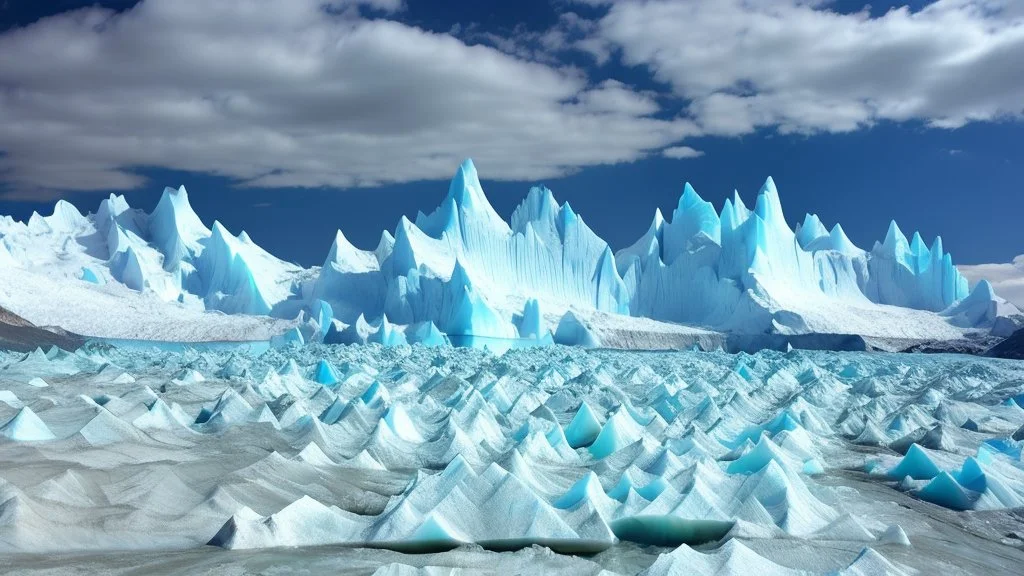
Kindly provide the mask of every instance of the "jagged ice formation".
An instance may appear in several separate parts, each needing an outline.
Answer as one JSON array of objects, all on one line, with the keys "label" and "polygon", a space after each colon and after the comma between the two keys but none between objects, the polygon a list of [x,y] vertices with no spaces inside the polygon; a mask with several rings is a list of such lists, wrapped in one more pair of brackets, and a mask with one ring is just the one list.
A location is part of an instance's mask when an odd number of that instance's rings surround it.
[{"label": "jagged ice formation", "polygon": [[[893,221],[884,240],[866,251],[854,245],[837,223],[829,231],[815,215],[807,215],[794,231],[788,225],[774,181],[767,179],[750,210],[737,192],[718,211],[688,184],[669,220],[657,210],[650,228],[631,246],[615,253],[567,203],[559,205],[548,188],[534,186],[506,223],[495,211],[484,194],[475,166],[469,159],[459,167],[440,206],[431,213],[401,219],[392,233],[384,230],[374,251],[358,249],[339,231],[321,267],[307,270],[273,257],[242,232],[236,236],[215,220],[209,229],[191,207],[185,188],[167,188],[152,214],[130,208],[122,195],[105,199],[94,214],[84,216],[70,203],[59,201],[52,216],[33,215],[27,223],[0,219],[0,267],[84,283],[74,289],[116,291],[118,286],[184,308],[266,316],[292,321],[293,332],[282,335],[280,341],[365,342],[372,339],[394,343],[421,341],[477,345],[498,342],[547,343],[560,332],[559,342],[614,346],[621,338],[600,336],[609,324],[620,324],[638,332],[657,329],[648,319],[738,334],[842,333],[884,337],[956,338],[973,329],[1009,332],[1019,324],[1019,311],[981,283],[971,295],[939,237],[928,247],[918,233],[909,241]],[[16,312],[33,312],[12,296],[4,304]]]}]

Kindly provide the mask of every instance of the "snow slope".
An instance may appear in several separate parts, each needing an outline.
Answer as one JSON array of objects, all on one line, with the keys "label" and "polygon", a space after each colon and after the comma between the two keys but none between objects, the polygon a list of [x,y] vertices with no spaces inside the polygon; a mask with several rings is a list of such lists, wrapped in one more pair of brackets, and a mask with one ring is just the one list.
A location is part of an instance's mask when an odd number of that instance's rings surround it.
[{"label": "snow slope", "polygon": [[294,321],[261,316],[233,315],[205,311],[201,308],[162,300],[154,292],[139,293],[113,282],[100,286],[76,280],[61,281],[44,272],[22,270],[15,274],[0,273],[0,301],[13,312],[40,326],[57,326],[74,333],[88,336],[118,339],[188,342],[215,341],[266,340],[294,326]]}]

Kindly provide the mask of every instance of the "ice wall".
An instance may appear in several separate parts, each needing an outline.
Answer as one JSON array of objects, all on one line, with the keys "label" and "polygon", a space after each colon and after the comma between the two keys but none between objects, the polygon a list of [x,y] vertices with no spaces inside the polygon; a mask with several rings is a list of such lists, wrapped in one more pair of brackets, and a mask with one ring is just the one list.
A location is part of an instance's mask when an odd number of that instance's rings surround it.
[{"label": "ice wall", "polygon": [[643,236],[616,254],[567,203],[559,204],[546,186],[534,186],[506,222],[488,202],[472,160],[466,160],[456,171],[444,199],[433,212],[400,219],[392,233],[385,230],[374,250],[358,249],[338,230],[320,269],[306,270],[278,259],[261,248],[243,231],[236,236],[216,221],[209,229],[194,211],[185,188],[166,188],[152,214],[131,208],[123,196],[104,198],[95,214],[84,216],[69,203],[59,202],[50,217],[35,215],[26,223],[0,218],[0,265],[66,268],[65,276],[80,281],[86,268],[97,282],[111,278],[133,290],[153,293],[163,300],[229,313],[300,317],[302,338],[311,341],[444,341],[444,337],[547,341],[558,334],[559,317],[573,310],[559,337],[568,339],[595,314],[620,314],[707,327],[740,334],[834,332],[859,333],[855,321],[867,311],[885,318],[887,305],[942,313],[946,327],[986,327],[1015,310],[986,288],[971,295],[939,237],[929,247],[917,232],[909,242],[894,221],[884,239],[868,250],[855,246],[838,222],[828,229],[815,214],[806,215],[795,230],[789,227],[775,183],[768,177],[750,208],[736,192],[717,210],[687,183],[669,219],[658,210]]},{"label": "ice wall", "polygon": [[816,215],[807,215],[795,232],[789,228],[774,181],[770,177],[759,192],[753,211],[749,211],[738,194],[725,202],[720,213],[714,213],[688,183],[671,221],[664,221],[658,211],[650,228],[635,244],[619,253],[619,268],[630,295],[632,314],[659,319],[723,327],[742,332],[801,329],[801,319],[788,312],[803,305],[827,307],[829,302],[886,304],[940,312],[967,296],[967,283],[952,264],[951,256],[943,251],[940,237],[929,251],[917,233],[909,244],[894,222],[885,240],[868,253],[852,243],[838,223],[829,232]]}]

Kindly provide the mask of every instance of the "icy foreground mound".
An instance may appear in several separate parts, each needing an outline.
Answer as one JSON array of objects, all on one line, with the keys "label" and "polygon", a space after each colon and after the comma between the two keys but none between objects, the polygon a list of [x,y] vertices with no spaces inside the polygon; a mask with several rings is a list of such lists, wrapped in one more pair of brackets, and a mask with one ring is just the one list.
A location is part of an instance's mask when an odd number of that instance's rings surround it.
[{"label": "icy foreground mound", "polygon": [[[544,566],[587,572],[600,565],[629,573],[824,574],[962,573],[961,554],[975,555],[971,569],[1005,574],[1024,560],[1024,551],[997,542],[1024,529],[1007,510],[1024,504],[1024,465],[1021,461],[1024,390],[1024,364],[964,357],[839,353],[633,353],[550,347],[512,351],[499,358],[481,351],[443,347],[321,346],[268,351],[257,357],[231,352],[130,352],[91,344],[75,354],[56,349],[0,358],[0,550],[5,553],[185,549],[211,544],[231,550],[333,544],[386,548],[374,557],[398,563],[380,570],[398,574],[427,558],[402,554],[429,551],[432,565],[473,567],[481,554],[492,554],[493,563],[526,562],[512,571]],[[532,546],[598,554],[587,561],[526,552]],[[219,556],[205,547],[202,562],[253,562],[258,556]],[[520,552],[500,554],[465,548],[467,544]]]},{"label": "icy foreground mound", "polygon": [[[487,201],[474,164],[469,159],[458,168],[443,202],[432,213],[401,219],[393,231],[384,231],[374,250],[356,249],[339,230],[321,267],[307,270],[280,260],[259,247],[244,231],[236,235],[215,220],[208,228],[192,208],[185,188],[167,188],[152,214],[130,208],[122,196],[110,196],[93,214],[83,215],[68,202],[58,202],[51,217],[33,216],[25,223],[0,218],[0,304],[40,325],[57,325],[87,336],[193,341],[213,336],[223,339],[265,339],[295,327],[284,339],[289,342],[453,343],[458,345],[571,343],[592,346],[642,345],[635,337],[602,339],[593,318],[603,315],[621,326],[626,315],[646,319],[633,323],[641,333],[665,331],[655,320],[737,334],[850,334],[886,338],[954,340],[971,331],[994,331],[1005,337],[1022,322],[1019,311],[982,283],[971,294],[939,237],[928,246],[917,233],[909,240],[893,222],[884,240],[867,251],[854,245],[837,223],[829,232],[816,216],[808,215],[794,232],[787,223],[775,184],[769,177],[750,210],[737,194],[718,211],[687,185],[669,221],[657,213],[648,231],[634,245],[615,253],[567,203],[559,205],[547,187],[534,187],[506,223]],[[234,338],[221,336],[216,326],[184,332],[180,326],[231,322],[194,318],[202,310],[280,318],[258,330],[238,324]],[[45,305],[47,292],[62,302],[61,306]]]}]

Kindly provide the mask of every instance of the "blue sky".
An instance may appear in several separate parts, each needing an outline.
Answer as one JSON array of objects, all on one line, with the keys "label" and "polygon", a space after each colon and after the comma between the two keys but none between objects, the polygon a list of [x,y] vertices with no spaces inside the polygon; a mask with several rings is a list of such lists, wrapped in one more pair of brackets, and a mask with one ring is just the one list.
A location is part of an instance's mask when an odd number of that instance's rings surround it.
[{"label": "blue sky", "polygon": [[0,3],[0,52],[21,56],[0,64],[0,212],[21,219],[63,197],[90,211],[110,191],[126,194],[131,205],[150,210],[165,185],[185,185],[200,216],[246,232],[275,255],[307,265],[321,262],[338,227],[358,246],[368,248],[403,215],[430,210],[445,196],[447,179],[463,156],[474,156],[490,201],[506,218],[534,183],[546,183],[617,250],[643,234],[656,207],[669,215],[686,180],[717,207],[735,187],[749,203],[768,174],[775,178],[791,225],[813,211],[829,226],[838,220],[855,243],[869,249],[894,217],[908,234],[940,235],[959,263],[1006,262],[1023,252],[1021,170],[1024,159],[1024,7],[1012,0],[950,0],[902,3],[814,2],[792,0],[697,2],[445,2],[381,0],[335,2],[326,11],[315,0],[270,1],[257,11],[241,0],[218,2],[215,9],[197,0],[98,3],[100,9],[87,2],[10,0]]}]

